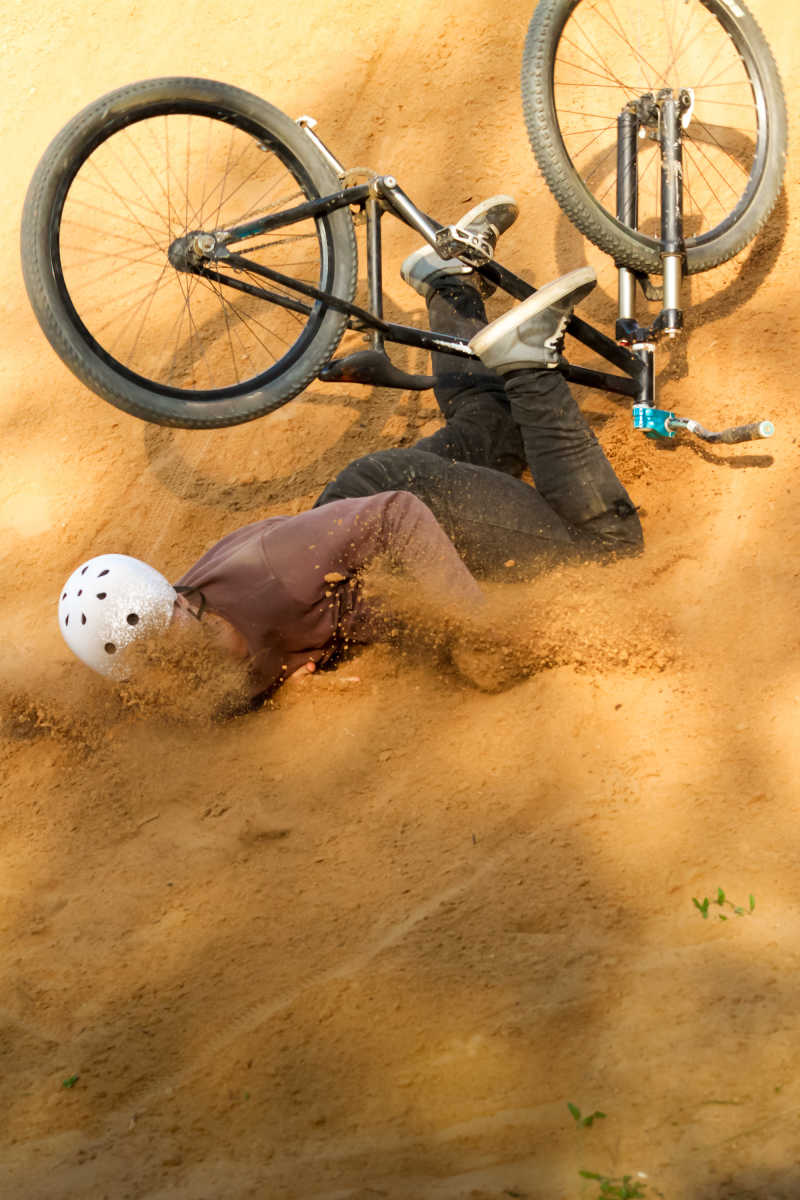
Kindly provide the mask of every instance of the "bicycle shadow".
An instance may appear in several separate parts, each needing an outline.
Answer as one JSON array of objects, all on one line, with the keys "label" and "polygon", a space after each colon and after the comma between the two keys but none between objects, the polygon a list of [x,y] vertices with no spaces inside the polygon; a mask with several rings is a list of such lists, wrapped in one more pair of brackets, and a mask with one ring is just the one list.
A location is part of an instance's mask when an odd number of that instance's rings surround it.
[{"label": "bicycle shadow", "polygon": [[[314,408],[346,409],[353,414],[345,430],[328,443],[320,443],[319,452],[303,465],[277,474],[268,469],[249,480],[220,479],[200,461],[211,442],[225,436],[228,430],[188,431],[147,423],[142,437],[148,467],[165,489],[181,500],[236,512],[254,512],[279,502],[286,504],[317,494],[351,461],[364,453],[416,442],[421,426],[434,414],[423,404],[420,393],[368,387],[344,391],[341,385],[328,385],[316,381],[282,409],[283,420],[292,420],[295,415],[290,406],[296,403],[313,404]],[[422,370],[423,353],[406,347],[393,346],[390,352],[397,365],[412,372]],[[254,422],[253,437],[269,436],[271,413]],[[399,398],[403,397],[402,419],[406,432],[391,427],[390,419],[397,413]],[[401,321],[411,323],[415,315],[409,311],[399,315]],[[299,417],[296,437],[306,437]],[[193,452],[198,443],[204,444],[199,454]]]},{"label": "bicycle shadow", "polygon": [[690,371],[688,356],[689,345],[695,331],[707,324],[733,316],[744,305],[749,302],[774,269],[781,255],[789,225],[789,212],[785,186],[781,191],[769,221],[752,243],[741,261],[735,260],[736,272],[728,286],[699,303],[692,301],[693,276],[688,278],[689,298],[684,315],[684,333],[670,344],[670,352],[659,375],[666,379],[679,380],[688,377]]},{"label": "bicycle shadow", "polygon": [[714,452],[713,446],[687,439],[678,441],[660,441],[656,443],[656,449],[660,452],[670,453],[688,450],[709,464],[736,469],[754,468],[763,469],[774,465],[774,456],[769,454],[729,455]]}]

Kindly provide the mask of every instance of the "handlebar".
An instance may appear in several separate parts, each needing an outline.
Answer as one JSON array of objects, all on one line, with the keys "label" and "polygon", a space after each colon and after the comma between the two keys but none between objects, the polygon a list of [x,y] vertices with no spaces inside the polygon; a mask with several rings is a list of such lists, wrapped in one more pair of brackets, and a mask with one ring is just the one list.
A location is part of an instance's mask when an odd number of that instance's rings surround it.
[{"label": "handlebar", "polygon": [[719,432],[713,432],[706,429],[694,420],[678,418],[673,416],[666,421],[667,429],[684,429],[705,441],[711,443],[733,444],[772,437],[775,431],[773,423],[765,420],[726,429]]},{"label": "handlebar", "polygon": [[775,431],[773,423],[767,420],[758,421],[716,432],[708,430],[692,419],[678,417],[672,412],[655,408],[644,404],[635,404],[633,408],[634,427],[643,431],[649,437],[674,437],[677,431],[684,430],[710,443],[733,444],[773,437]]}]

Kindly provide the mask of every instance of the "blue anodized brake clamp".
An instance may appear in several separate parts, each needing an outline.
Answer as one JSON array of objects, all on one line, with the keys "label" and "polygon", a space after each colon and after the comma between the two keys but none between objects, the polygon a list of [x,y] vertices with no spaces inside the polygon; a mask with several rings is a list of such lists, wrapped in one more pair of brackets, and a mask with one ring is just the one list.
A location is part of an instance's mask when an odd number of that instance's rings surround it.
[{"label": "blue anodized brake clamp", "polygon": [[670,428],[670,421],[675,418],[674,412],[658,409],[645,404],[634,404],[632,409],[634,428],[642,430],[649,437],[653,438],[660,437],[673,438],[675,434],[674,430]]}]

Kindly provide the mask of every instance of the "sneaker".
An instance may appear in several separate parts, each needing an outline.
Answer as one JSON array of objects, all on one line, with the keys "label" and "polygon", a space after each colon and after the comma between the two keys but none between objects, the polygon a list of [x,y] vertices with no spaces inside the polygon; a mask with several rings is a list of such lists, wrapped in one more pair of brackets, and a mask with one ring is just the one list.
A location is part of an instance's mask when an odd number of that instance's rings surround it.
[{"label": "sneaker", "polygon": [[468,347],[491,369],[501,374],[516,370],[554,366],[558,363],[560,346],[564,331],[574,308],[596,285],[596,273],[592,267],[584,267],[571,272],[544,286],[522,303],[482,329],[471,340]]},{"label": "sneaker", "polygon": [[[468,265],[456,259],[442,259],[431,246],[425,245],[406,258],[401,267],[401,277],[420,295],[426,299],[437,284],[447,277],[471,277],[469,282],[474,282],[486,297],[496,290]],[[520,210],[511,196],[499,195],[483,201],[468,211],[457,223],[458,227],[486,236],[494,247],[500,235],[514,223]]]}]

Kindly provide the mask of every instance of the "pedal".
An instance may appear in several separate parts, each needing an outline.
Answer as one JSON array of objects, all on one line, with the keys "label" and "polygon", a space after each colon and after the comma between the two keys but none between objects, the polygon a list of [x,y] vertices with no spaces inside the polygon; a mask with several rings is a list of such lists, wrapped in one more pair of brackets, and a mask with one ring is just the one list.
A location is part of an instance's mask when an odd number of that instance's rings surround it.
[{"label": "pedal", "polygon": [[386,354],[376,350],[364,350],[328,362],[319,373],[319,378],[325,382],[342,382],[359,384],[370,386],[419,391],[430,389],[434,386],[434,377],[425,375],[414,375],[403,371],[394,365]]},{"label": "pedal", "polygon": [[440,229],[436,236],[436,251],[443,259],[459,258],[468,262],[474,266],[482,266],[494,258],[494,248],[490,237],[484,234],[476,234],[452,225]]}]

